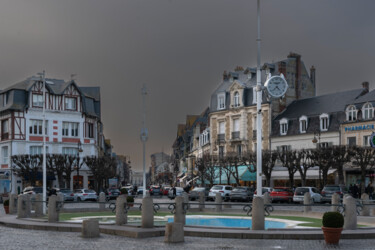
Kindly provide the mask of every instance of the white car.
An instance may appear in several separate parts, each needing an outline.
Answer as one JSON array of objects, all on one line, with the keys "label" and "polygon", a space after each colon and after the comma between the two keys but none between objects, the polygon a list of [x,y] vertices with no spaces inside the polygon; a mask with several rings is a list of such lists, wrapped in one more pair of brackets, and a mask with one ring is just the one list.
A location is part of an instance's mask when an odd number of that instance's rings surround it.
[{"label": "white car", "polygon": [[304,202],[304,197],[305,193],[310,193],[311,199],[313,203],[319,203],[322,201],[322,197],[318,189],[314,187],[299,187],[295,190],[293,198],[293,202]]},{"label": "white car", "polygon": [[220,193],[223,199],[225,200],[229,200],[229,196],[231,191],[232,191],[233,187],[228,185],[216,185],[212,187],[209,192],[208,199],[213,200],[215,200],[216,194],[216,193]]},{"label": "white car", "polygon": [[98,200],[98,197],[95,191],[94,190],[86,189],[78,189],[74,190],[74,196],[76,201],[85,201],[89,200],[96,201]]}]

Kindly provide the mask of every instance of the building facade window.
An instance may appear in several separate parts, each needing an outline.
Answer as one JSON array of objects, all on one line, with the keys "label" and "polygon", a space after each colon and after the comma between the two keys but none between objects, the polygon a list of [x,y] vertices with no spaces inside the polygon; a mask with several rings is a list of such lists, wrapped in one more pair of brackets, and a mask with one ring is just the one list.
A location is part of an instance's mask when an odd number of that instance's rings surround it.
[{"label": "building facade window", "polygon": [[347,137],[347,145],[350,146],[355,146],[356,144],[356,137]]},{"label": "building facade window", "polygon": [[238,157],[242,157],[242,145],[240,144],[241,145],[237,145],[237,155]]},{"label": "building facade window", "polygon": [[327,131],[329,126],[329,118],[328,114],[324,114],[320,115],[320,130],[323,131]]},{"label": "building facade window", "polygon": [[201,135],[200,134],[199,141],[199,145],[202,146],[203,146],[209,143],[210,137],[210,133],[209,129],[205,129]]},{"label": "building facade window", "polygon": [[[43,154],[43,147],[41,146],[30,146],[30,155],[39,155]],[[46,153],[48,153],[48,147],[46,147]]]},{"label": "building facade window", "polygon": [[1,123],[1,138],[2,140],[6,140],[9,139],[9,125],[8,120],[2,120]]},{"label": "building facade window", "polygon": [[240,119],[236,118],[238,119],[233,119],[233,124],[232,139],[236,139],[240,138]]},{"label": "building facade window", "polygon": [[78,151],[78,149],[74,147],[63,147],[62,150],[62,154],[65,155],[70,155],[74,156],[77,155]]},{"label": "building facade window", "polygon": [[217,139],[221,140],[225,140],[225,122],[219,122],[219,135],[218,133],[219,138]]},{"label": "building facade window", "polygon": [[362,109],[363,117],[363,119],[367,120],[368,119],[372,119],[373,117],[373,106],[369,103],[368,103],[364,105]]},{"label": "building facade window", "polygon": [[281,119],[280,122],[280,135],[286,135],[288,131],[288,120],[286,119]]},{"label": "building facade window", "polygon": [[77,110],[77,98],[75,97],[65,97],[65,110],[77,111],[75,110]]},{"label": "building facade window", "polygon": [[68,137],[78,137],[79,135],[79,123],[69,122],[63,122],[62,127],[62,135]]},{"label": "building facade window", "polygon": [[307,121],[307,117],[305,116],[303,116],[299,119],[300,123],[300,133],[306,133],[308,124]]},{"label": "building facade window", "polygon": [[[42,130],[43,121],[41,120],[30,120],[29,130],[29,134],[32,135],[43,135]],[[47,136],[48,132],[48,121],[45,121],[45,133]]]},{"label": "building facade window", "polygon": [[41,94],[33,93],[32,96],[32,107],[36,107],[41,108],[43,107],[43,95]]},{"label": "building facade window", "polygon": [[221,160],[224,156],[224,146],[219,146],[219,157]]},{"label": "building facade window", "polygon": [[218,109],[220,110],[225,109],[225,93],[222,93],[218,94]]},{"label": "building facade window", "polygon": [[363,146],[367,146],[366,147],[370,146],[370,137],[368,134],[367,136],[363,136]]},{"label": "building facade window", "polygon": [[2,160],[2,164],[8,164],[9,162],[8,147],[9,146],[5,146],[1,148],[1,154]]},{"label": "building facade window", "polygon": [[357,111],[355,107],[356,106],[351,106],[347,108],[347,121],[356,121],[357,119]]},{"label": "building facade window", "polygon": [[235,92],[234,95],[234,107],[239,107],[240,105],[240,96],[239,92]]}]

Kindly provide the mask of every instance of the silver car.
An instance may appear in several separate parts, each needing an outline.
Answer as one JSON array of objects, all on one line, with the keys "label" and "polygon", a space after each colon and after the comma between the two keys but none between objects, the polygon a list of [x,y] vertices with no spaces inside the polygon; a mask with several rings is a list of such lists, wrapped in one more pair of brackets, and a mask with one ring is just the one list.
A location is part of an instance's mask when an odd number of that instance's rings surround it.
[{"label": "silver car", "polygon": [[293,202],[297,202],[301,203],[304,201],[304,197],[305,193],[310,193],[310,196],[313,203],[319,203],[322,201],[322,197],[320,194],[318,189],[314,187],[299,187],[295,190],[293,198]]},{"label": "silver car", "polygon": [[58,193],[60,193],[64,195],[64,201],[73,201],[75,200],[75,196],[73,192],[69,189],[60,189]]}]

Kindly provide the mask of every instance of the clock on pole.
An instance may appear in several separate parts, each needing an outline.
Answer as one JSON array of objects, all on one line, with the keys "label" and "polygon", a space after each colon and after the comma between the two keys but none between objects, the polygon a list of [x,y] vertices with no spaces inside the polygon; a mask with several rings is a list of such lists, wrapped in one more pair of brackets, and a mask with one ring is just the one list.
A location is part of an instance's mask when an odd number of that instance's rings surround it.
[{"label": "clock on pole", "polygon": [[279,75],[281,76],[273,76],[268,79],[265,83],[265,87],[266,87],[269,94],[273,97],[278,98],[284,96],[288,88],[288,85],[285,79],[283,74]]}]

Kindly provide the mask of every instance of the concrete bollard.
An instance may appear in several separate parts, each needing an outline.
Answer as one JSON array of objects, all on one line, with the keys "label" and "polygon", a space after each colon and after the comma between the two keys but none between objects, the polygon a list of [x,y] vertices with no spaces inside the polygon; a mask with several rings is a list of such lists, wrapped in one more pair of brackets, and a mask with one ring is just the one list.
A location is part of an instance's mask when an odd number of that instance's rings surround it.
[{"label": "concrete bollard", "polygon": [[264,199],[261,197],[257,196],[253,198],[252,207],[252,230],[264,230],[265,228],[264,223],[265,225],[265,217],[264,212],[265,214],[264,207]]},{"label": "concrete bollard", "polygon": [[30,195],[31,206],[31,210],[34,211],[35,211],[36,207],[36,203],[35,202],[36,198],[36,194],[30,194],[29,197]]},{"label": "concrete bollard", "polygon": [[[122,225],[127,223],[127,212],[125,213],[126,199],[127,197],[124,195],[120,195],[116,200],[116,225]],[[142,205],[142,209],[143,211],[143,207]]]},{"label": "concrete bollard", "polygon": [[267,204],[271,204],[270,192],[269,194],[269,192],[265,192],[263,195],[264,202],[265,206]]},{"label": "concrete bollard", "polygon": [[43,199],[43,195],[41,194],[36,194],[35,199],[35,216],[38,217],[42,217],[43,215],[43,204],[44,206]]},{"label": "concrete bollard", "polygon": [[153,201],[151,197],[149,196],[142,199],[142,223],[141,227],[144,228],[153,228],[154,224],[154,214]]},{"label": "concrete bollard", "polygon": [[221,193],[216,193],[215,200],[216,205],[215,208],[215,212],[222,212],[222,198]]},{"label": "concrete bollard", "polygon": [[17,207],[17,218],[29,218],[31,215],[31,208],[30,195],[26,194],[24,194],[18,196]]},{"label": "concrete bollard", "polygon": [[310,207],[309,204],[310,206],[312,202],[310,193],[308,192],[307,191],[304,195],[304,213],[307,213],[312,211],[311,205]]},{"label": "concrete bollard", "polygon": [[338,193],[334,193],[332,196],[331,200],[331,204],[335,206],[331,206],[331,211],[337,211],[338,206],[337,206],[340,202],[340,195]]},{"label": "concrete bollard", "polygon": [[362,210],[360,214],[362,216],[370,216],[370,207],[368,206],[370,203],[369,199],[369,195],[365,193],[361,195],[361,198],[363,206]]},{"label": "concrete bollard", "polygon": [[205,193],[203,192],[199,192],[199,211],[203,211],[205,207]]},{"label": "concrete bollard", "polygon": [[177,243],[184,242],[184,226],[182,223],[178,223],[175,222],[171,223],[167,223],[166,225],[164,242],[169,243]]},{"label": "concrete bollard", "polygon": [[182,195],[183,199],[185,204],[187,204],[187,208],[188,210],[190,206],[189,205],[189,198],[188,193],[185,193],[185,191]]},{"label": "concrete bollard", "polygon": [[99,208],[101,211],[105,210],[105,207],[106,197],[104,192],[101,192],[99,195]]},{"label": "concrete bollard", "polygon": [[347,197],[343,199],[345,200],[343,202],[345,206],[344,226],[344,229],[347,230],[355,230],[357,227],[357,218],[356,203],[356,199],[350,196]]},{"label": "concrete bollard", "polygon": [[92,238],[99,237],[100,235],[99,225],[99,221],[96,219],[86,219],[88,220],[83,220],[82,225],[82,237],[87,238]]},{"label": "concrete bollard", "polygon": [[59,220],[59,214],[57,206],[58,206],[57,201],[57,197],[56,195],[52,195],[49,197],[48,204],[48,222],[58,222]]},{"label": "concrete bollard", "polygon": [[175,207],[174,222],[177,223],[182,223],[180,224],[185,225],[186,220],[186,216],[183,208],[184,204],[184,198],[179,196],[175,198]]},{"label": "concrete bollard", "polygon": [[9,198],[9,214],[16,214],[17,212],[17,195],[15,194],[11,194]]}]

